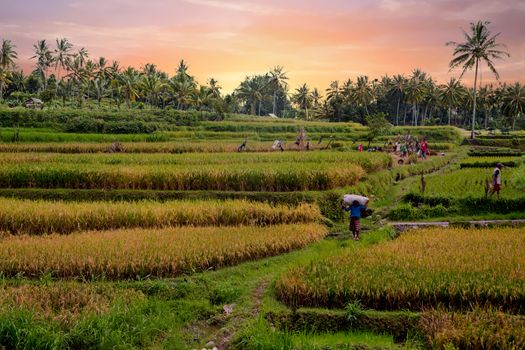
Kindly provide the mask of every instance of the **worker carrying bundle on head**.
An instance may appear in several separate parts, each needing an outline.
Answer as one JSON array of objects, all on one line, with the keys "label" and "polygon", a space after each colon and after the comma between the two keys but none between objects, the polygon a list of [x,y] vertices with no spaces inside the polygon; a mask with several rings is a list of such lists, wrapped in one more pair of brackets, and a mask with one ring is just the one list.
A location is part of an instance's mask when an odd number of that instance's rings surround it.
[{"label": "worker carrying bundle on head", "polygon": [[370,211],[368,208],[369,198],[364,196],[356,195],[352,194],[348,194],[343,197],[342,207],[345,211],[350,212],[350,230],[352,234],[352,238],[355,240],[360,240],[360,221],[361,217],[365,217],[369,215]]}]

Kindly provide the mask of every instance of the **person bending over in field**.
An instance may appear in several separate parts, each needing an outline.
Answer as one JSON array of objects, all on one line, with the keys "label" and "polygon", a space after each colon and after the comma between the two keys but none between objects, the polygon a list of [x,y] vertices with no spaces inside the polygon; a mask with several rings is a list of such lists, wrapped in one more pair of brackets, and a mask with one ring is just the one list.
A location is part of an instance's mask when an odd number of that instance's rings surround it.
[{"label": "person bending over in field", "polygon": [[503,164],[502,163],[498,163],[495,168],[493,172],[492,179],[492,188],[490,194],[491,197],[495,192],[497,195],[498,200],[500,198],[501,184],[502,184],[501,177],[501,169],[503,168]]},{"label": "person bending over in field", "polygon": [[359,240],[360,238],[360,220],[362,212],[362,211],[366,210],[366,206],[365,206],[361,204],[356,200],[354,200],[352,204],[344,209],[346,210],[344,211],[350,211],[350,230],[352,233],[352,239],[355,240]]}]

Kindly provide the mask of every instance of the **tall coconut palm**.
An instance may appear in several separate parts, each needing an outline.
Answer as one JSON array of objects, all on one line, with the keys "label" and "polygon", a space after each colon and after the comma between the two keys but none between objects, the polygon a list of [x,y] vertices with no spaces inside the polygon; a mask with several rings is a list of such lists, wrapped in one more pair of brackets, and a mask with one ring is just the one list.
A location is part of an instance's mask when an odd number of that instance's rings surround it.
[{"label": "tall coconut palm", "polygon": [[406,88],[407,80],[405,76],[401,74],[398,74],[393,77],[390,81],[390,87],[389,91],[392,95],[397,97],[396,118],[396,125],[399,125],[399,113],[401,100],[404,98],[404,93]]},{"label": "tall coconut palm", "polygon": [[89,57],[89,55],[88,50],[82,47],[78,51],[74,56],[74,57],[78,58],[80,67],[83,67]]},{"label": "tall coconut palm", "polygon": [[12,69],[16,67],[15,61],[19,56],[15,50],[16,46],[9,40],[3,38],[2,43],[0,50],[0,68],[7,70]]},{"label": "tall coconut palm", "polygon": [[70,52],[73,46],[66,38],[56,38],[56,47],[54,51],[54,55],[53,59],[55,66],[55,71],[57,75],[57,79],[60,80],[60,74],[62,70],[67,68],[67,63],[69,59],[72,55]]},{"label": "tall coconut palm", "polygon": [[414,70],[414,71],[405,88],[405,97],[407,101],[412,104],[412,118],[413,116],[412,125],[414,126],[418,126],[419,107],[420,103],[424,100],[425,96],[425,84],[426,74],[418,69]]},{"label": "tall coconut palm", "polygon": [[354,101],[360,106],[364,107],[366,115],[369,116],[368,106],[371,105],[375,98],[374,90],[374,86],[370,82],[368,76],[359,76],[357,79],[356,84],[353,90],[352,96]]},{"label": "tall coconut palm", "polygon": [[277,95],[278,93],[286,90],[288,83],[287,84],[288,77],[286,72],[284,72],[284,67],[280,66],[276,66],[269,72],[268,79],[268,87],[273,94],[272,101],[272,111],[275,116],[277,113]]},{"label": "tall coconut palm", "polygon": [[250,108],[250,114],[255,115],[257,114],[257,104],[263,100],[264,94],[264,89],[266,85],[260,77],[255,76],[253,77],[246,77],[246,78],[237,89],[236,92],[237,97],[249,104]]},{"label": "tall coconut palm", "polygon": [[[338,80],[336,80],[331,82],[329,86],[326,90],[327,95],[326,96],[328,104],[331,105],[335,115],[334,117],[339,121],[340,119],[340,107],[343,101],[344,92],[340,85]],[[351,87],[351,81],[349,80],[348,86]]]},{"label": "tall coconut palm", "polygon": [[45,40],[39,40],[33,47],[35,51],[35,55],[30,58],[38,60],[37,61],[35,72],[39,75],[42,80],[42,82],[44,89],[47,87],[47,71],[51,66],[53,62],[53,58],[52,53],[47,44]]},{"label": "tall coconut palm", "polygon": [[2,44],[0,48],[0,100],[2,100],[4,92],[4,87],[8,85],[11,81],[11,70],[16,66],[15,61],[17,58],[17,53],[14,49],[15,47],[10,40],[3,39]]},{"label": "tall coconut palm", "polygon": [[163,83],[160,78],[158,74],[149,72],[151,73],[144,75],[140,85],[142,89],[146,95],[147,100],[152,108],[158,102],[158,98],[163,86]]},{"label": "tall coconut palm", "polygon": [[140,81],[141,74],[135,69],[131,67],[129,67],[119,75],[119,79],[122,86],[122,91],[125,96],[128,108],[131,108],[131,103],[135,101],[138,96],[138,88]]},{"label": "tall coconut palm", "polygon": [[470,32],[463,31],[465,42],[460,43],[452,41],[446,44],[450,46],[454,46],[453,58],[449,64],[450,70],[454,69],[461,66],[462,70],[461,77],[468,70],[475,68],[475,75],[473,91],[473,102],[472,125],[471,138],[474,138],[475,133],[476,111],[476,95],[478,72],[480,63],[485,63],[498,80],[500,76],[495,67],[493,60],[502,59],[506,57],[510,57],[509,53],[505,51],[505,45],[501,44],[496,41],[500,33],[493,35],[488,28],[489,22],[478,21],[470,24]]},{"label": "tall coconut palm", "polygon": [[292,97],[292,101],[297,104],[299,108],[304,110],[306,120],[310,120],[309,113],[309,109],[311,106],[313,100],[312,97],[310,90],[306,83],[297,88],[295,93]]},{"label": "tall coconut palm", "polygon": [[212,96],[216,99],[220,98],[221,94],[220,90],[222,89],[217,80],[213,78],[210,78],[208,82],[209,86],[209,90]]},{"label": "tall coconut palm", "polygon": [[525,86],[517,82],[512,85],[507,87],[503,92],[502,101],[503,99],[503,107],[505,112],[509,118],[511,122],[512,128],[514,131],[515,127],[516,121],[525,115]]},{"label": "tall coconut palm", "polygon": [[451,78],[448,82],[440,87],[440,99],[443,105],[448,107],[448,125],[451,125],[452,110],[460,105],[462,100],[465,98],[466,92],[459,79]]}]

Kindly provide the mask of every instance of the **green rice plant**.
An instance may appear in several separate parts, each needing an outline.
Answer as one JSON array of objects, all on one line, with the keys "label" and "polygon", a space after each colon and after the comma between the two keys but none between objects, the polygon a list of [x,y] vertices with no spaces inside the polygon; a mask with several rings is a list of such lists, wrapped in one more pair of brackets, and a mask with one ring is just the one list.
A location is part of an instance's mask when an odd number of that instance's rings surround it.
[{"label": "green rice plant", "polygon": [[55,233],[68,234],[76,231],[93,230],[107,230],[123,228],[160,228],[174,226],[232,226],[245,225],[262,226],[280,224],[319,222],[323,219],[318,207],[310,204],[301,204],[296,207],[238,200],[216,201],[174,201],[161,203],[148,201],[136,202],[86,202],[82,203],[70,202],[35,201],[10,199],[0,199],[0,230],[12,234],[25,234],[34,235]]},{"label": "green rice plant", "polygon": [[511,178],[511,180],[512,186],[522,193],[525,193],[525,165],[522,165],[515,171]]},{"label": "green rice plant", "polygon": [[501,163],[507,167],[515,167],[520,166],[525,158],[519,157],[507,157],[493,156],[495,157],[488,156],[483,157],[469,157],[462,160],[460,164],[460,168],[467,168],[471,167],[476,168],[495,168],[496,164]]},{"label": "green rice plant", "polygon": [[322,261],[315,261],[306,266],[293,268],[280,277],[276,285],[277,296],[281,300],[296,307],[305,306],[322,306],[343,308],[348,302],[358,300],[364,307],[381,310],[396,310],[400,309],[421,310],[431,307],[441,306],[446,309],[467,310],[476,305],[497,307],[512,313],[525,313],[525,255],[525,230],[520,228],[478,229],[441,228],[429,228],[405,233],[395,240],[365,249],[348,251]]},{"label": "green rice plant", "polygon": [[269,153],[223,153],[217,154],[213,153],[183,154],[67,154],[45,153],[8,153],[0,154],[0,164],[9,164],[40,163],[45,165],[50,163],[59,164],[86,164],[131,165],[155,165],[185,166],[236,165],[269,164],[274,166],[294,164],[317,165],[331,165],[338,164],[341,168],[345,165],[358,165],[368,172],[372,172],[384,169],[390,166],[392,161],[389,155],[381,153],[335,152],[289,152],[283,153],[279,152]]},{"label": "green rice plant", "polygon": [[[490,185],[492,174],[492,168],[483,169],[473,168],[466,168],[461,170],[451,169],[450,171],[426,177],[426,189],[424,195],[430,197],[463,198],[469,197],[478,198],[484,198],[487,181]],[[503,168],[502,173],[502,183],[501,198],[515,199],[523,197],[524,193],[516,188],[511,180],[516,170],[513,168]],[[419,189],[412,189],[411,193],[419,193]]]},{"label": "green rice plant", "polygon": [[303,224],[301,225],[279,225],[262,228],[250,226],[220,228],[216,227],[197,228],[139,229],[98,232],[84,232],[65,236],[51,235],[41,237],[15,236],[4,238],[0,247],[0,272],[5,276],[23,275],[27,277],[39,277],[45,275],[63,278],[84,278],[133,279],[147,276],[170,277],[193,272],[219,268],[243,262],[281,254],[296,249],[301,248],[326,236],[327,230],[324,226],[317,224]]}]

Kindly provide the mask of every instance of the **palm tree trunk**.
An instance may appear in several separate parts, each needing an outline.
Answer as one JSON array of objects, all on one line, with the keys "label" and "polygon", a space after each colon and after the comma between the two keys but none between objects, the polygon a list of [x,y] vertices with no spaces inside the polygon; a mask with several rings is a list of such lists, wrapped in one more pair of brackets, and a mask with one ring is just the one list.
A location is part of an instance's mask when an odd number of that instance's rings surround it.
[{"label": "palm tree trunk", "polygon": [[451,123],[451,116],[452,110],[451,106],[449,106],[448,111],[448,124],[450,127]]},{"label": "palm tree trunk", "polygon": [[404,111],[403,122],[403,126],[407,125],[406,124],[406,119],[407,109],[407,105],[405,102],[404,107]]},{"label": "palm tree trunk", "polygon": [[412,107],[412,111],[413,117],[412,124],[413,126],[417,126],[417,107],[415,103],[413,103]]},{"label": "palm tree trunk", "polygon": [[397,103],[396,118],[396,126],[400,125],[399,124],[399,116],[400,102],[401,96],[399,96],[398,99]]},{"label": "palm tree trunk", "polygon": [[473,105],[472,124],[472,129],[471,138],[474,139],[475,135],[474,136],[475,129],[476,109],[476,95],[477,81],[478,69],[479,63],[479,59],[476,59],[475,77],[473,95]]},{"label": "palm tree trunk", "polygon": [[275,90],[274,89],[273,98],[273,114],[276,115],[276,95],[277,91]]}]

